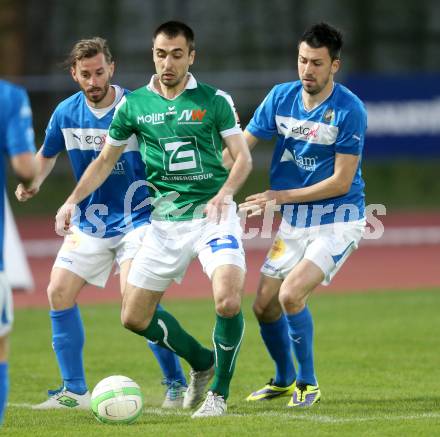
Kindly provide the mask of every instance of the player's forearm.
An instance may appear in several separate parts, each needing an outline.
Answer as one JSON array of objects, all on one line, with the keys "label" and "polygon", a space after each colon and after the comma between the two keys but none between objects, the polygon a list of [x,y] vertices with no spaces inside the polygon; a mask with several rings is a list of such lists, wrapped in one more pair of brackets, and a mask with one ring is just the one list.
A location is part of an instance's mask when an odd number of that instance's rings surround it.
[{"label": "player's forearm", "polygon": [[222,154],[223,166],[228,169],[231,169],[234,163],[234,161],[228,149],[226,148],[224,148]]},{"label": "player's forearm", "polygon": [[47,158],[42,155],[42,149],[40,149],[36,155],[37,171],[34,179],[32,182],[32,186],[39,188],[43,183],[48,176],[52,171],[55,165],[57,159],[57,155],[53,157]]},{"label": "player's forearm", "polygon": [[[234,163],[234,159],[229,149],[227,147],[223,149],[222,155],[224,168],[231,169]],[[251,134],[246,130],[243,131],[244,138],[248,147],[249,151],[252,151],[256,145],[258,143],[259,139]]]},{"label": "player's forearm", "polygon": [[116,150],[111,153],[107,153],[108,148],[113,148],[110,146],[106,145],[107,151],[103,150],[98,157],[89,165],[72,193],[65,202],[77,204],[83,200],[95,191],[101,186],[111,173],[122,151]]},{"label": "player's forearm", "polygon": [[277,196],[277,204],[299,203],[303,203],[323,200],[344,195],[350,190],[351,184],[341,180],[333,175],[330,177],[313,185],[307,187],[295,189],[277,191],[276,198]]}]

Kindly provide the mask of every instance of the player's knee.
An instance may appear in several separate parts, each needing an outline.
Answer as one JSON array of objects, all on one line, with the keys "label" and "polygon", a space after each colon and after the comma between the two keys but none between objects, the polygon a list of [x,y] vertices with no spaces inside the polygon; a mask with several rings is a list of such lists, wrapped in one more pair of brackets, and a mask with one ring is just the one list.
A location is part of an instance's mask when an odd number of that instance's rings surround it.
[{"label": "player's knee", "polygon": [[262,321],[262,320],[264,317],[266,311],[266,307],[259,302],[258,301],[254,301],[252,308],[257,320]]},{"label": "player's knee", "polygon": [[252,308],[256,318],[260,322],[266,323],[270,323],[278,320],[282,313],[281,309],[279,305],[264,304],[257,300],[253,304]]},{"label": "player's knee", "polygon": [[304,307],[307,294],[307,291],[301,281],[294,281],[287,283],[283,283],[280,289],[279,297],[279,301],[282,307],[289,313],[295,313],[299,311]]},{"label": "player's knee", "polygon": [[61,282],[55,281],[51,281],[48,286],[47,290],[47,294],[50,306],[54,310],[61,310],[69,308],[74,305],[75,302],[70,298],[68,287]]},{"label": "player's knee", "polygon": [[129,311],[121,311],[121,322],[123,326],[127,329],[131,331],[138,332],[145,330],[151,322],[151,318],[147,318],[143,316],[133,313]]},{"label": "player's knee", "polygon": [[240,296],[236,295],[234,296],[224,296],[216,300],[216,313],[221,316],[227,318],[232,317],[239,313],[241,306],[241,301]]}]

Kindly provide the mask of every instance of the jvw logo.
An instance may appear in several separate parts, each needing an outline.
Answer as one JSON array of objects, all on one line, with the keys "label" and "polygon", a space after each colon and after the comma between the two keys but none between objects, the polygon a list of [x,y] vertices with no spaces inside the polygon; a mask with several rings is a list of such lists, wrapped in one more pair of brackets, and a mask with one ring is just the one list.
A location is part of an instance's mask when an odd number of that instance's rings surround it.
[{"label": "jvw logo", "polygon": [[191,122],[189,121],[197,122],[197,121],[201,122],[203,119],[206,113],[206,109],[203,110],[199,109],[195,109],[191,110],[187,109],[183,110],[178,120],[178,121],[182,121]]}]

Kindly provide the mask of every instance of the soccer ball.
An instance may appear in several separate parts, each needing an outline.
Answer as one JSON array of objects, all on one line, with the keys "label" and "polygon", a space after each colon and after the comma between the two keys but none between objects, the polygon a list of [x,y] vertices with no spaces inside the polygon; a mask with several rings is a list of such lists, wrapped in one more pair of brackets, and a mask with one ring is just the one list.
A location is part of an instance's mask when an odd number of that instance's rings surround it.
[{"label": "soccer ball", "polygon": [[93,390],[91,397],[91,408],[97,420],[103,423],[112,424],[130,423],[136,420],[142,412],[143,404],[143,397],[139,385],[131,379],[125,376],[116,375],[110,376],[100,381]]}]

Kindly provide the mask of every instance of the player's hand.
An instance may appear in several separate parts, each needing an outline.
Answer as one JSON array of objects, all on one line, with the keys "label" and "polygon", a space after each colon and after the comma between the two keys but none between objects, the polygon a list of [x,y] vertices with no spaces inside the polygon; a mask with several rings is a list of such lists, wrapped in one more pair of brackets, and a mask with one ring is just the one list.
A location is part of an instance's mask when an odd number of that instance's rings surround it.
[{"label": "player's hand", "polygon": [[216,196],[215,196],[207,203],[205,208],[203,212],[205,213],[208,220],[218,224],[219,223],[227,218],[229,209],[233,201],[233,197],[232,192],[225,189],[221,189]]},{"label": "player's hand", "polygon": [[18,201],[23,202],[24,202],[35,196],[38,192],[39,191],[39,187],[31,185],[31,186],[27,188],[21,183],[16,186],[15,195]]},{"label": "player's hand", "polygon": [[280,203],[278,197],[278,192],[273,190],[268,190],[261,193],[254,194],[247,197],[244,202],[239,205],[239,211],[244,212],[246,216],[251,217],[263,214],[266,208],[272,207]]},{"label": "player's hand", "polygon": [[77,205],[72,203],[64,203],[60,208],[55,218],[55,231],[58,235],[63,236],[68,235],[73,233],[70,229],[72,217],[74,216],[76,211]]}]

